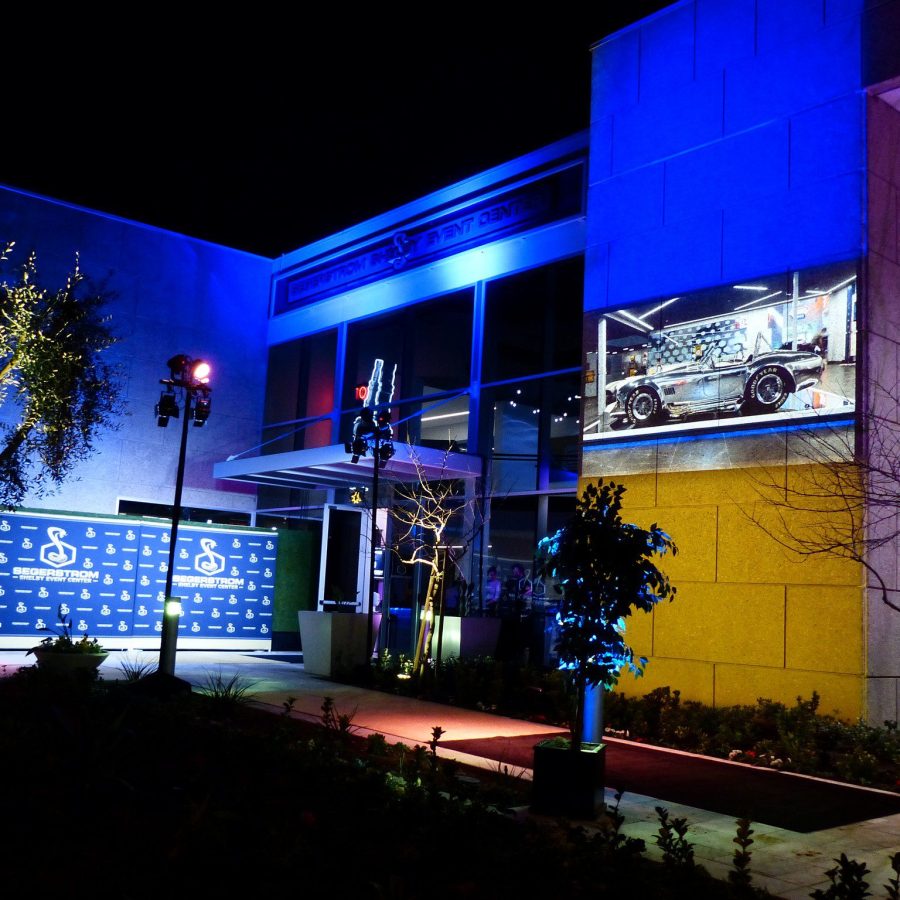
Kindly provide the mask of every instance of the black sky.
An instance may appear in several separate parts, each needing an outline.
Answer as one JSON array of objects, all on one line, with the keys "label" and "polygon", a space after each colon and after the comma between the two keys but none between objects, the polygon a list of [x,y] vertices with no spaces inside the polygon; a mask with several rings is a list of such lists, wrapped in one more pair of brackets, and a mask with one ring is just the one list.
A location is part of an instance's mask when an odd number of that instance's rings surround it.
[{"label": "black sky", "polygon": [[471,14],[444,21],[433,7],[428,22],[386,5],[362,17],[344,6],[316,24],[257,17],[187,29],[154,19],[120,42],[82,35],[85,52],[43,65],[45,76],[8,93],[3,183],[272,257],[589,126],[590,46],[605,35],[668,4],[665,0],[628,0],[609,10],[599,1],[591,14],[581,2],[546,5],[530,18],[482,22]]}]

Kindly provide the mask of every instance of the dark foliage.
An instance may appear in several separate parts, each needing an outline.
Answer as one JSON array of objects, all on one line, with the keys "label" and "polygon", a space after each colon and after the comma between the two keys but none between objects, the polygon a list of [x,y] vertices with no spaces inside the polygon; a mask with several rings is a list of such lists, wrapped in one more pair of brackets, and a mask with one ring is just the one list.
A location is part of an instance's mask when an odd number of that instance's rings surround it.
[{"label": "dark foliage", "polygon": [[[610,897],[626,888],[662,898],[687,896],[686,886],[641,855],[639,843],[619,836],[615,814],[595,834],[541,822],[505,809],[525,806],[524,784],[499,772],[465,771],[434,755],[442,734],[437,726],[428,745],[412,748],[357,736],[331,704],[338,728],[311,723],[258,709],[245,703],[217,705],[201,694],[179,695],[163,701],[135,691],[129,683],[84,682],[50,677],[34,667],[0,680],[0,761],[9,773],[5,799],[16,818],[4,841],[4,871],[10,883],[29,883],[42,895],[70,892],[82,877],[102,878],[104,893],[126,900],[172,895],[235,896],[247,889],[345,897],[511,898],[529,896]],[[712,898],[734,896],[728,883],[714,881],[702,872],[692,874],[691,889]]]},{"label": "dark foliage", "polygon": [[[15,281],[0,283],[0,401],[4,414],[0,444],[0,505],[10,509],[21,504],[29,492],[39,495],[58,487],[73,471],[77,464],[92,455],[98,435],[113,425],[120,391],[115,368],[106,362],[106,352],[115,342],[106,311],[106,297],[89,287],[77,264],[62,287],[52,291],[39,286],[35,254],[31,254],[21,267]],[[5,261],[14,244],[9,244],[0,255]]]}]

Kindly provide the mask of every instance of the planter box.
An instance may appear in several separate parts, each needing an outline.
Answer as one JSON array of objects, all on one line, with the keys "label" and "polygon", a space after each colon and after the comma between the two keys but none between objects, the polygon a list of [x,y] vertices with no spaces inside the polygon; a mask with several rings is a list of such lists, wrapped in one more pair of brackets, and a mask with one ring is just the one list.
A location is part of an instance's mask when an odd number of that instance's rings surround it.
[{"label": "planter box", "polygon": [[554,746],[545,740],[534,747],[534,759],[531,809],[537,813],[563,816],[575,819],[594,819],[604,809],[605,745],[582,743],[582,749],[576,754],[567,747]]},{"label": "planter box", "polygon": [[[369,615],[362,613],[298,611],[304,670],[308,673],[328,677],[342,671],[349,671],[366,664],[371,658],[374,645],[367,649],[366,642]],[[377,642],[381,619],[381,613],[374,613],[373,618],[373,642]]]},{"label": "planter box", "polygon": [[[444,661],[452,657],[459,658],[470,658],[480,656],[496,656],[501,624],[500,618],[480,617],[467,617],[445,616],[441,644],[441,660]],[[441,617],[437,616],[435,620],[431,650],[433,655],[437,657],[439,632]]]},{"label": "planter box", "polygon": [[62,653],[38,649],[33,651],[39,668],[48,671],[59,673],[68,673],[95,672],[108,657],[108,652],[96,653]]}]

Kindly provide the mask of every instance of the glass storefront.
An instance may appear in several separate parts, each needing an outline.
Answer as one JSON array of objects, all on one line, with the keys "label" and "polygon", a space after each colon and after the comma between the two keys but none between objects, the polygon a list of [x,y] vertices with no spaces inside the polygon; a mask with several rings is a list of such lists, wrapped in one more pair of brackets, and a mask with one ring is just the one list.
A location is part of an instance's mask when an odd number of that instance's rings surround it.
[{"label": "glass storefront", "polygon": [[337,331],[331,330],[270,348],[268,375],[265,404],[262,454],[268,454],[324,446],[331,444],[331,423],[329,419],[307,422],[330,415],[333,405],[337,339]]},{"label": "glass storefront", "polygon": [[[448,526],[443,540],[457,559],[447,580],[455,613],[529,617],[534,550],[553,522],[573,513],[580,447],[580,352],[583,309],[583,261],[578,257],[483,283],[478,306],[474,287],[348,324],[340,391],[334,389],[340,330],[332,330],[273,348],[266,414],[267,432],[280,438],[269,445],[269,451],[308,448],[335,442],[330,432],[336,396],[339,402],[341,440],[347,440],[362,405],[389,407],[394,441],[435,449],[478,453],[485,461],[486,481],[460,486],[460,510]],[[423,602],[427,579],[421,566],[403,565],[394,553],[386,561],[385,585],[395,633],[390,640],[403,642],[399,618],[414,619]],[[260,489],[274,514],[293,501],[307,502],[312,492]],[[501,582],[496,605],[487,600],[490,569]],[[389,541],[402,541],[399,529],[389,527]],[[309,423],[316,416],[329,416],[326,421]],[[296,393],[279,387],[296,384]],[[381,505],[400,501],[384,497]]]}]

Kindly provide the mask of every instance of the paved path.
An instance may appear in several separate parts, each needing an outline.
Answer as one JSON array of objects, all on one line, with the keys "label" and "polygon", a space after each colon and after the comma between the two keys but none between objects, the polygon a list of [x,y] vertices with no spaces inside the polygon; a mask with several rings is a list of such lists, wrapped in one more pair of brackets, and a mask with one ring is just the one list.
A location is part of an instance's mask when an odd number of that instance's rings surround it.
[{"label": "paved path", "polygon": [[[559,728],[367,690],[330,681],[304,672],[301,664],[271,657],[290,657],[290,654],[178,651],[175,674],[201,689],[212,680],[237,678],[256,702],[279,714],[288,703],[294,716],[318,721],[324,697],[332,697],[339,713],[353,714],[353,724],[360,733],[381,732],[392,742],[424,745],[429,741],[434,725],[443,728],[447,740],[545,733]],[[825,872],[840,853],[867,864],[873,873],[867,877],[874,897],[884,896],[883,886],[892,874],[888,857],[900,851],[900,814],[807,834],[754,824],[751,869],[755,884],[786,900],[805,900],[815,888],[829,886]],[[655,841],[658,824],[655,806],[664,804],[672,816],[684,816],[689,824],[688,838],[694,843],[695,859],[716,877],[727,878],[734,850],[735,822],[729,817],[636,794],[626,794],[620,804],[626,834],[645,839],[649,857],[660,857]],[[156,662],[156,653],[133,651],[112,653],[100,670],[106,680],[121,678],[123,660]],[[33,662],[23,651],[0,651],[0,675]],[[497,768],[497,762],[440,749],[439,753],[478,767]],[[607,790],[607,803],[613,803],[612,791]],[[529,770],[517,774],[530,779]]]}]

